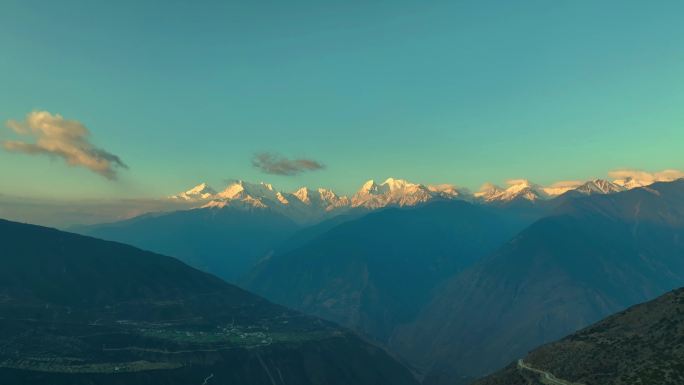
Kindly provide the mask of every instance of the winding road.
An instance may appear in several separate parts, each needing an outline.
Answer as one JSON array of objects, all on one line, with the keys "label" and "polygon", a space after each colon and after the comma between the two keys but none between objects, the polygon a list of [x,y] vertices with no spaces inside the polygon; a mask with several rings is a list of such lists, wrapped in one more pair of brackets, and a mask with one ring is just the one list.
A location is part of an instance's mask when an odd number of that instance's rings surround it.
[{"label": "winding road", "polygon": [[533,372],[540,375],[543,383],[550,385],[583,385],[585,384],[575,383],[557,378],[552,374],[546,371],[534,368],[529,365],[525,363],[523,359],[519,359],[517,363],[519,369],[526,370]]}]

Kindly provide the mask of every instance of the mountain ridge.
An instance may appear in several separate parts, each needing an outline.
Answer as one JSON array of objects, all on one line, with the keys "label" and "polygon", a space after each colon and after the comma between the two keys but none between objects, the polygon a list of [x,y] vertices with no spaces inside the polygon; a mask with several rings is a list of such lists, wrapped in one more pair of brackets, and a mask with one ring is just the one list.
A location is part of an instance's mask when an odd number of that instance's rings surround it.
[{"label": "mountain ridge", "polygon": [[59,231],[54,229],[0,220],[0,236],[3,242],[0,275],[0,374],[3,384],[64,385],[83,385],[96,383],[100,385],[152,385],[157,384],[184,385],[213,379],[216,383],[238,383],[248,385],[271,385],[275,383],[293,383],[309,385],[384,384],[418,385],[411,374],[382,350],[363,341],[353,334],[333,324],[278,306],[208,274],[194,269],[173,258],[148,252],[126,245]]},{"label": "mountain ridge", "polygon": [[432,202],[409,208],[388,208],[327,226],[306,239],[264,260],[253,270],[243,285],[248,288],[276,302],[338,322],[382,342],[387,342],[394,328],[411,320],[428,299],[432,290],[448,277],[467,266],[515,234],[527,222],[494,209],[458,200]]},{"label": "mountain ridge", "polygon": [[634,304],[648,300],[684,283],[684,245],[678,239],[684,239],[684,179],[607,195],[584,196],[564,201],[553,214],[538,220],[496,251],[449,281],[413,324],[399,330],[393,338],[392,349],[411,362],[416,362],[428,372],[434,384],[448,383],[448,378],[456,376],[478,377],[500,366],[536,346],[553,340]]},{"label": "mountain ridge", "polygon": [[124,221],[86,227],[77,229],[79,233],[113,241],[117,241],[179,258],[192,266],[217,275],[224,279],[234,282],[251,268],[256,261],[273,251],[277,245],[284,241],[300,229],[300,225],[284,214],[267,208],[243,207],[228,206],[221,208],[201,208],[140,216]]},{"label": "mountain ridge", "polygon": [[618,179],[611,181],[604,179],[595,179],[583,182],[579,181],[559,182],[546,187],[531,182],[525,179],[515,179],[507,181],[507,187],[502,187],[489,183],[484,184],[479,191],[472,193],[467,189],[448,184],[427,185],[390,177],[381,183],[377,183],[372,179],[365,182],[351,197],[340,195],[329,189],[321,188],[314,189],[304,186],[290,192],[277,191],[271,184],[263,182],[254,184],[240,180],[231,181],[223,190],[218,192],[204,182],[188,190],[169,197],[170,200],[179,200],[198,203],[197,207],[210,208],[232,207],[237,208],[269,208],[282,213],[301,223],[313,223],[347,211],[353,208],[361,208],[372,210],[393,206],[400,207],[413,206],[436,200],[452,200],[457,199],[488,204],[505,205],[520,201],[532,202],[547,201],[566,194],[608,194],[646,186],[657,181],[649,183],[642,181],[636,182],[632,179]]},{"label": "mountain ridge", "polygon": [[[524,357],[524,361],[534,367],[574,383],[601,385],[655,384],[674,385],[684,383],[684,344],[680,343],[684,340],[684,288],[680,288],[663,295],[651,301],[633,306],[559,340],[535,349]],[[528,373],[512,364],[485,378],[476,381],[471,385],[522,385],[526,384],[541,385],[541,381],[537,373]]]}]

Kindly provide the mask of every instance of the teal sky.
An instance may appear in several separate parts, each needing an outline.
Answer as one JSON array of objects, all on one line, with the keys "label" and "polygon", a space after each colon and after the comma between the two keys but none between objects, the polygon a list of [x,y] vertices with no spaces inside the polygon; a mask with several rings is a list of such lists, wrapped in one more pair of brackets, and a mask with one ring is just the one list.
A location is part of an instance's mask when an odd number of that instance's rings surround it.
[{"label": "teal sky", "polygon": [[[637,168],[651,171],[684,167],[684,2],[680,1],[416,1],[201,1],[56,1],[0,0],[0,121],[21,120],[31,111],[43,110],[82,122],[90,129],[93,144],[120,157],[128,166],[114,182],[81,167],[68,167],[62,159],[0,151],[0,194],[63,198],[153,197],[167,195],[205,180],[219,189],[225,179],[265,180],[285,190],[302,185],[330,187],[349,194],[367,179],[394,176],[425,183],[452,183],[476,189],[483,182],[525,177],[540,183],[605,176],[612,168]],[[269,151],[293,158],[310,158],[326,165],[326,169],[289,177],[264,174],[250,165],[253,154]],[[0,140],[17,139],[3,123]]]}]

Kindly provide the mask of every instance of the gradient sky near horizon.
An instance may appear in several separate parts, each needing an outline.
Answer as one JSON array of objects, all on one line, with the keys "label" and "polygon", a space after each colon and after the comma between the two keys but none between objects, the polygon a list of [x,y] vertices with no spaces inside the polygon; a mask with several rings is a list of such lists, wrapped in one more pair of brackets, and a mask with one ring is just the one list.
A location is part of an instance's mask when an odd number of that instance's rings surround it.
[{"label": "gradient sky near horizon", "polygon": [[[111,181],[83,167],[69,167],[62,159],[0,150],[0,194],[64,198],[154,197],[168,195],[205,180],[219,189],[226,179],[264,180],[286,190],[303,185],[329,187],[349,194],[369,178],[399,177],[422,183],[449,183],[474,188],[487,181],[498,183],[510,178],[527,178],[540,183],[605,176],[609,170],[620,168],[655,170],[684,167],[684,1],[409,1],[405,0],[327,2],[305,1],[116,1],[112,2],[0,0],[0,141],[18,139],[3,122],[23,119],[30,111],[48,111],[83,123],[91,132],[91,143],[121,158],[129,167]],[[251,164],[253,155],[264,152],[315,160],[326,168],[293,176],[266,175]]]}]

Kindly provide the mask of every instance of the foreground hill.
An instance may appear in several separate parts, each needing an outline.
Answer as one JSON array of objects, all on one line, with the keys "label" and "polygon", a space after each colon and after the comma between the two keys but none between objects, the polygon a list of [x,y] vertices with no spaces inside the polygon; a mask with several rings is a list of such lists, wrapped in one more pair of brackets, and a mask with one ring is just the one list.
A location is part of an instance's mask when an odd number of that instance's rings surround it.
[{"label": "foreground hill", "polygon": [[513,236],[525,224],[515,216],[506,215],[501,211],[461,201],[441,201],[409,209],[386,209],[327,228],[302,245],[267,259],[258,266],[247,281],[246,287],[278,303],[338,322],[369,335],[385,343],[398,325],[411,321],[424,305],[430,301],[432,290],[444,280],[469,265]]},{"label": "foreground hill", "polygon": [[148,384],[279,384],[369,384],[416,384],[411,374],[383,351],[364,342],[355,336],[326,322],[285,309],[202,272],[189,267],[177,260],[124,245],[35,226],[0,221],[0,237],[4,249],[0,257],[0,383],[9,385]]},{"label": "foreground hill", "polygon": [[525,366],[514,364],[484,379],[477,381],[472,385],[512,385],[541,384],[539,373],[525,368],[529,367],[550,373],[557,378],[576,383],[596,385],[676,385],[684,383],[684,289],[678,289],[650,302],[635,306],[556,342],[535,350],[525,357],[521,364]]},{"label": "foreground hill", "polygon": [[110,224],[92,226],[76,229],[80,233],[103,239],[121,242],[163,254],[175,256],[194,267],[209,272],[229,281],[234,282],[254,265],[258,259],[271,252],[274,248],[302,227],[284,215],[267,208],[221,207],[211,207],[157,214],[149,214],[124,221]]},{"label": "foreground hill", "polygon": [[684,180],[607,195],[596,195],[566,201],[554,214],[537,221],[495,252],[448,282],[432,302],[411,325],[398,331],[392,340],[392,348],[428,372],[428,383],[454,383],[453,378],[481,376],[523,355],[532,348],[559,338],[629,306],[649,300],[684,284]]}]

